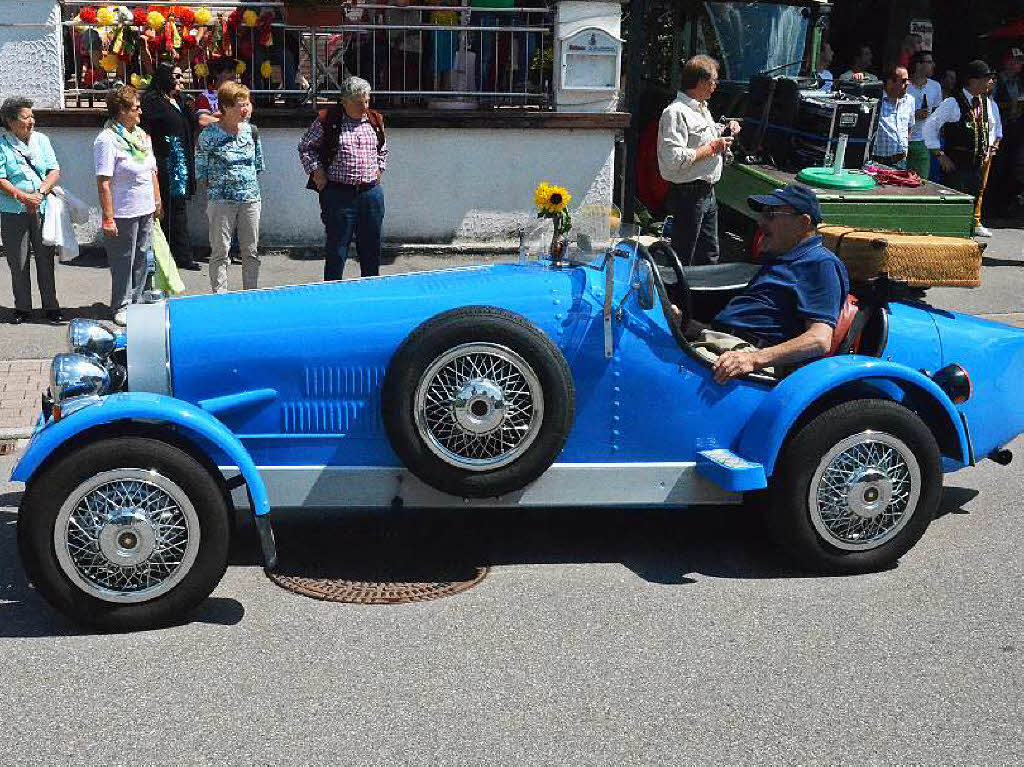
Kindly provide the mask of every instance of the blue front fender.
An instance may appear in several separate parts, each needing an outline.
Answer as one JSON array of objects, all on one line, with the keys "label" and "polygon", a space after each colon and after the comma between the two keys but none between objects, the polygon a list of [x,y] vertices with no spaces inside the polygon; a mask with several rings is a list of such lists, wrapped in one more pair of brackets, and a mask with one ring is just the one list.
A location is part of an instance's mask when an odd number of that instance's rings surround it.
[{"label": "blue front fender", "polygon": [[876,389],[884,390],[885,385],[902,388],[908,385],[917,388],[934,401],[948,417],[948,426],[955,435],[958,454],[951,456],[964,465],[970,464],[971,458],[968,437],[959,413],[947,395],[929,378],[916,370],[893,362],[853,355],[821,359],[800,368],[776,385],[753,414],[740,435],[735,452],[749,460],[764,465],[766,475],[770,476],[785,438],[799,416],[818,399],[845,384],[868,380],[874,384]]},{"label": "blue front fender", "polygon": [[210,414],[187,402],[163,395],[145,392],[115,393],[102,398],[96,404],[82,408],[37,432],[11,475],[14,481],[28,482],[51,453],[75,436],[95,427],[120,421],[133,421],[171,425],[207,440],[225,453],[239,469],[249,489],[255,513],[258,517],[270,512],[269,498],[264,483],[249,453],[238,439],[225,425]]}]

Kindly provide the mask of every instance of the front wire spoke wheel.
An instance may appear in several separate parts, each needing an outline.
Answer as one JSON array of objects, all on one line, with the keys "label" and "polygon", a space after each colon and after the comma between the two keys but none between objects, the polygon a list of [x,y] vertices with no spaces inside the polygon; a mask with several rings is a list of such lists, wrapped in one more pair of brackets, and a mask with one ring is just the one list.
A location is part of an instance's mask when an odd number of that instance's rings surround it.
[{"label": "front wire spoke wheel", "polygon": [[65,575],[87,594],[105,602],[136,603],[152,600],[168,592],[185,578],[195,561],[200,545],[200,525],[196,509],[180,486],[167,477],[153,470],[123,468],[102,472],[80,484],[67,498],[59,510],[53,532],[53,542],[59,564]]},{"label": "front wire spoke wheel", "polygon": [[889,434],[869,430],[844,438],[823,456],[812,476],[808,496],[808,503],[814,527],[827,544],[846,551],[862,551],[879,547],[899,534],[915,513],[921,490],[921,469],[911,449],[901,440]]},{"label": "front wire spoke wheel", "polygon": [[486,471],[504,466],[514,461],[527,450],[536,438],[543,421],[544,410],[542,385],[532,367],[518,354],[505,346],[492,343],[470,343],[456,346],[434,360],[424,372],[415,393],[414,406],[415,423],[421,437],[432,452],[451,466],[472,471]]}]

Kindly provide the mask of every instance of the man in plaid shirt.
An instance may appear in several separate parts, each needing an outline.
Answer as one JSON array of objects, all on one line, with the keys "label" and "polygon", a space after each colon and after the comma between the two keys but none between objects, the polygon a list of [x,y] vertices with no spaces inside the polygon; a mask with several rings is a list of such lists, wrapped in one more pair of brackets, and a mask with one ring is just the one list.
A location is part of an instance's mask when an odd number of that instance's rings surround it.
[{"label": "man in plaid shirt", "polygon": [[379,275],[381,231],[385,208],[380,179],[386,167],[388,152],[382,117],[369,108],[371,85],[363,78],[349,77],[342,83],[340,104],[329,110],[323,110],[300,140],[298,148],[303,167],[310,176],[310,186],[318,191],[322,217],[326,231],[325,280],[341,280],[352,237],[356,238],[361,277]]},{"label": "man in plaid shirt", "polygon": [[885,84],[885,94],[879,103],[879,114],[877,127],[874,139],[872,156],[883,164],[905,170],[911,131],[915,123],[915,99],[907,94],[909,76],[906,67],[896,66],[890,69]]}]

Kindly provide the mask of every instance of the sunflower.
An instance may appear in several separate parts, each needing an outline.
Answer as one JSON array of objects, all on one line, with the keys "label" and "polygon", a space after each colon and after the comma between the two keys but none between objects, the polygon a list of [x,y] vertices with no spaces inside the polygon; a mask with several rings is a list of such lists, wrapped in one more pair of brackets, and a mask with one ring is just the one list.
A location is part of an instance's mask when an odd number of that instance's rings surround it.
[{"label": "sunflower", "polygon": [[534,201],[541,213],[558,214],[565,210],[571,201],[571,195],[565,188],[542,181],[534,191]]}]

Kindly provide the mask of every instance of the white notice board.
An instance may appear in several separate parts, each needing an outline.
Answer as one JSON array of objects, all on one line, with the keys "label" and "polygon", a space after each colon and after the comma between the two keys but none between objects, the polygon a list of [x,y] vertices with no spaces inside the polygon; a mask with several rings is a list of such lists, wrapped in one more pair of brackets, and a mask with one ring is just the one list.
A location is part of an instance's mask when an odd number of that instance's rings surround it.
[{"label": "white notice board", "polygon": [[595,27],[589,27],[578,31],[562,40],[562,90],[590,90],[605,91],[618,90],[622,41],[605,31]]}]

